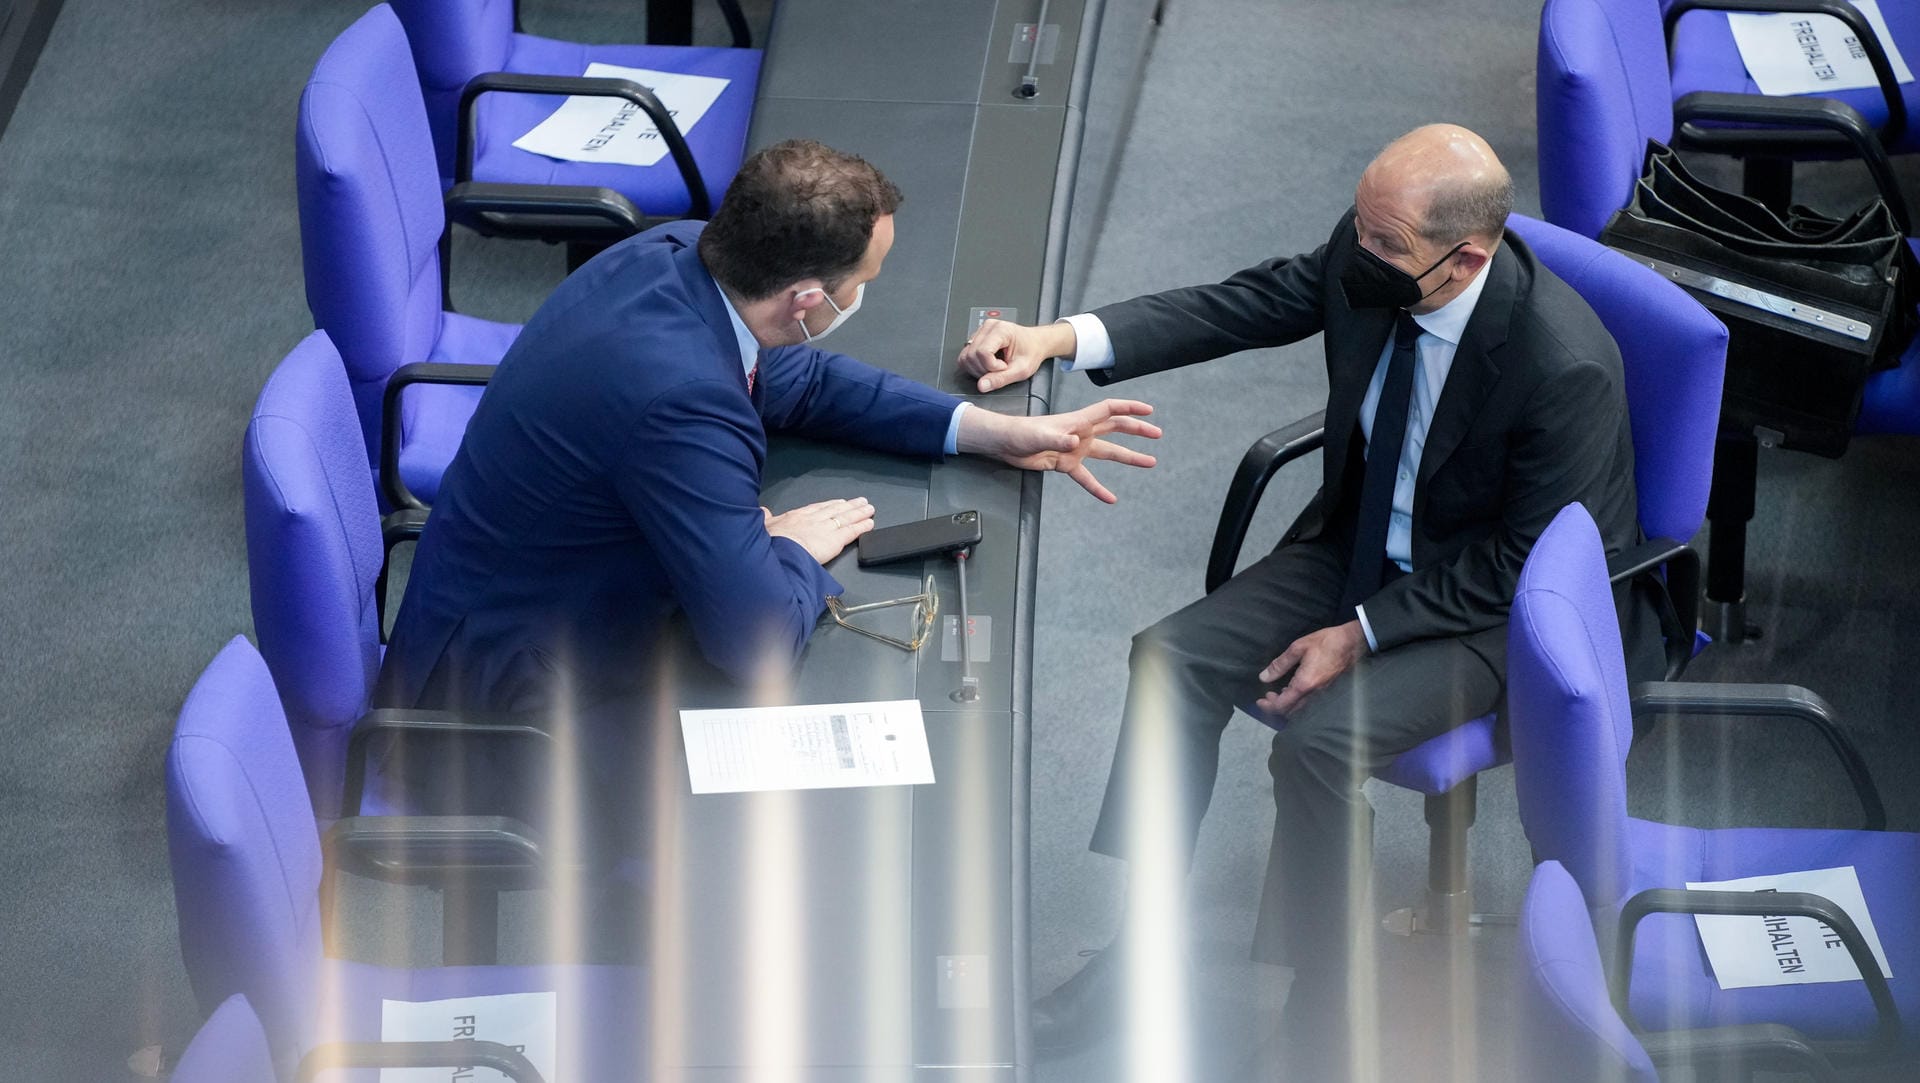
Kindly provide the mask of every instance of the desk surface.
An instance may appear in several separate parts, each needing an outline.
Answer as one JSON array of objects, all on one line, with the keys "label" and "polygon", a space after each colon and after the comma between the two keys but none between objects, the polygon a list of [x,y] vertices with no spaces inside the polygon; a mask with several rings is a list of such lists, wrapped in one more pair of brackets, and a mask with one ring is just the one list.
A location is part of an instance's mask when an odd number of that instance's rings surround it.
[{"label": "desk surface", "polygon": [[[969,604],[982,652],[978,700],[959,703],[958,584],[951,560],[860,570],[849,553],[830,566],[853,602],[911,595],[930,571],[940,597],[941,631],[915,656],[823,623],[788,688],[758,695],[756,703],[918,699],[924,710],[937,781],[932,786],[690,798],[673,811],[679,848],[658,897],[676,942],[659,962],[660,1078],[729,1080],[773,1072],[783,1079],[1021,1079],[1026,1061],[1026,904],[1030,655],[1041,478],[970,458],[935,465],[777,437],[768,463],[765,502],[779,509],[829,497],[868,496],[882,526],[970,508],[980,511],[984,537],[969,565]],[[783,0],[776,10],[750,141],[754,147],[803,136],[867,157],[904,190],[893,250],[857,316],[834,335],[833,347],[1007,413],[1045,412],[1048,381],[979,396],[959,381],[952,360],[984,309],[1027,322],[1057,316],[1088,79],[1104,6],[1102,0]],[[683,705],[739,701],[740,691],[687,688]],[[1016,97],[1037,35],[1041,50],[1034,95]]]}]

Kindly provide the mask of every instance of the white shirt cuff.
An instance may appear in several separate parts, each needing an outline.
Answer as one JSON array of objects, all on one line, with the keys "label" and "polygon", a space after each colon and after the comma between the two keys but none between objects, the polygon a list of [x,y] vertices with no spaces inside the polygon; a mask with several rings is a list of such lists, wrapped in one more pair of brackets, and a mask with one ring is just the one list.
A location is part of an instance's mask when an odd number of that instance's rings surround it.
[{"label": "white shirt cuff", "polygon": [[951,416],[944,444],[944,455],[951,456],[957,454],[957,443],[962,414],[973,404],[963,401],[957,405]]},{"label": "white shirt cuff", "polygon": [[1358,619],[1361,624],[1370,652],[1378,652],[1377,642],[1364,611],[1364,605],[1356,605],[1355,610]]},{"label": "white shirt cuff", "polygon": [[1111,368],[1115,361],[1110,337],[1103,323],[1095,315],[1083,313],[1061,318],[1058,322],[1066,322],[1074,329],[1077,341],[1076,353],[1064,366],[1067,371],[1079,371]]}]

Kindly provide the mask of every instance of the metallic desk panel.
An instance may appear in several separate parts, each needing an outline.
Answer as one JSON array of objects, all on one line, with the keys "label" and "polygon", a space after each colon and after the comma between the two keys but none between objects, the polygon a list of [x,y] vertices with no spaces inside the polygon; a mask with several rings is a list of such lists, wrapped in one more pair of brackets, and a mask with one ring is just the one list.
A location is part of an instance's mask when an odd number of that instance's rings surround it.
[{"label": "metallic desk panel", "polygon": [[996,0],[884,0],[838,4],[825,0],[783,0],[777,6],[769,37],[771,44],[760,76],[761,103],[780,98],[815,98],[885,102],[931,102],[974,103],[985,63]]}]

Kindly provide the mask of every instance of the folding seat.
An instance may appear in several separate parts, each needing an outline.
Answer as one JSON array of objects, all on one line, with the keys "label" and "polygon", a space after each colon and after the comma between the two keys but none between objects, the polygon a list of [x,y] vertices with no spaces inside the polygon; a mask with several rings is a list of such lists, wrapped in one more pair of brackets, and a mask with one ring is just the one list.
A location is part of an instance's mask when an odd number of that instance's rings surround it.
[{"label": "folding seat", "polygon": [[[515,0],[392,0],[392,7],[404,25],[421,80],[443,183],[449,186],[448,207],[452,219],[485,235],[533,237],[551,241],[609,242],[627,234],[623,220],[587,209],[572,215],[503,213],[490,196],[499,185],[526,185],[600,192],[633,210],[650,225],[676,217],[709,218],[743,159],[763,54],[751,48],[744,19],[733,0],[720,0],[733,34],[734,48],[672,45],[585,45],[520,33]],[[650,166],[561,160],[515,147],[514,142],[541,123],[571,94],[624,100],[651,120],[670,153]],[[585,78],[589,65],[596,63],[727,81],[707,111],[684,131],[649,87],[625,78]]]},{"label": "folding seat", "polygon": [[320,58],[300,100],[296,145],[302,248],[307,300],[317,328],[328,332],[350,376],[368,464],[396,463],[381,474],[390,507],[430,505],[480,395],[479,387],[409,386],[398,396],[394,447],[382,443],[383,403],[397,374],[417,363],[489,365],[499,362],[520,327],[448,311],[442,241],[447,225],[430,131],[404,32],[389,7],[375,6],[340,35]]},{"label": "folding seat", "polygon": [[[1629,689],[1599,533],[1583,507],[1569,504],[1536,542],[1523,570],[1508,626],[1508,701],[1519,810],[1528,841],[1539,859],[1560,862],[1576,883],[1610,957],[1608,979],[1615,1008],[1633,1026],[1648,1032],[1769,1023],[1791,1027],[1832,1059],[1911,1059],[1920,1048],[1920,1030],[1904,1020],[1920,1019],[1920,835],[1884,831],[1885,811],[1860,756],[1817,695],[1791,686],[1649,683]],[[1625,764],[1637,714],[1759,716],[1806,724],[1839,756],[1863,807],[1866,830],[1683,827],[1628,816]],[[1741,914],[1814,917],[1826,926],[1863,978],[1811,984],[1721,985],[1695,924],[1694,914]],[[1866,921],[1821,895],[1791,890],[1734,893],[1690,890],[1686,886],[1843,867],[1853,869],[1892,977],[1884,977],[1860,931]]]},{"label": "folding seat", "polygon": [[[1621,347],[1632,426],[1639,521],[1649,542],[1615,560],[1621,576],[1658,575],[1675,606],[1667,633],[1668,676],[1677,676],[1695,650],[1694,623],[1698,576],[1697,556],[1683,543],[1697,532],[1706,508],[1712,444],[1718,412],[1727,329],[1681,290],[1640,265],[1585,238],[1525,216],[1512,215],[1508,225],[1546,267],[1568,282],[1593,308]],[[1377,776],[1387,782],[1425,794],[1430,837],[1429,882],[1425,907],[1411,915],[1412,924],[1424,931],[1463,932],[1472,911],[1465,838],[1475,816],[1476,774],[1510,760],[1497,738],[1493,714],[1469,722],[1402,754]],[[1258,502],[1272,476],[1284,465],[1324,446],[1323,419],[1318,413],[1267,435],[1249,448],[1229,489],[1209,560],[1206,589],[1214,590],[1232,574]],[[1280,723],[1250,705],[1247,712],[1272,727]],[[1404,932],[1409,915],[1395,915]]]},{"label": "folding seat", "polygon": [[[438,1013],[447,1038],[458,1038],[455,1016],[500,1012],[534,1028],[539,1039],[522,1058],[511,1049],[482,1047],[490,1031],[470,1035],[466,1064],[491,1065],[517,1079],[634,1079],[649,1075],[648,975],[644,967],[617,965],[458,965],[412,970],[330,957],[323,952],[323,846],[272,680],[257,651],[238,636],[214,659],[185,700],[167,757],[167,831],[183,958],[196,998],[209,1012],[239,994],[255,1009],[276,1072],[290,1081],[298,1064],[376,1065],[383,1054],[360,1045],[403,1037],[382,1017]],[[437,870],[450,875],[482,874],[501,847],[527,854],[526,839],[512,839],[489,817],[397,817],[383,824],[382,860],[358,865],[406,882]],[[337,861],[357,825],[343,820],[328,831],[327,862]],[[457,1006],[437,1002],[480,997]]]},{"label": "folding seat", "polygon": [[[1920,136],[1904,120],[1905,100],[1920,95],[1920,83],[1907,83],[1891,98],[1877,90],[1840,93],[1832,99],[1736,97],[1724,92],[1753,89],[1732,46],[1725,15],[1693,0],[1670,0],[1663,11],[1657,0],[1545,0],[1537,55],[1537,113],[1541,203],[1548,222],[1596,238],[1612,214],[1628,204],[1650,140],[1746,157],[1751,193],[1785,205],[1793,157],[1857,156],[1909,234],[1910,219],[1887,152],[1920,147]],[[1723,606],[1717,633],[1723,641],[1738,641],[1749,633],[1743,609],[1746,530],[1754,512],[1757,441],[1754,432],[1728,432],[1718,446],[1708,559],[1708,597]],[[1854,431],[1858,434],[1920,434],[1920,340],[1914,341],[1893,368],[1873,373],[1866,382]],[[1883,2],[1881,9],[1906,57],[1920,63],[1920,5]],[[1728,3],[1741,10],[1831,10],[1835,5],[1788,0],[1782,4]],[[1786,136],[1714,118],[1777,118],[1771,125],[1790,124]],[[1667,32],[1673,31],[1671,62]]]}]

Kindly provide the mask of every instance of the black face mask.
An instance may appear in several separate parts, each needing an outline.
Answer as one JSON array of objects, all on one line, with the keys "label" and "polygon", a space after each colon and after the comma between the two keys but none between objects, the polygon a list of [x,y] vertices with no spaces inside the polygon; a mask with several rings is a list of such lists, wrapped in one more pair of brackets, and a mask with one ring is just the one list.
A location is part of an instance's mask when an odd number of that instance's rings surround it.
[{"label": "black face mask", "polygon": [[1340,281],[1348,304],[1353,308],[1409,308],[1423,300],[1431,291],[1421,291],[1420,281],[1442,265],[1470,242],[1462,241],[1419,275],[1411,275],[1356,243],[1356,257],[1341,274]]}]

